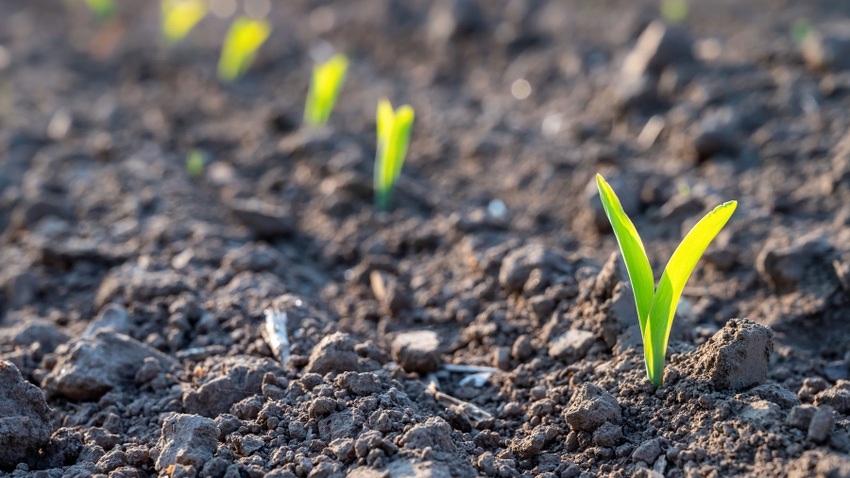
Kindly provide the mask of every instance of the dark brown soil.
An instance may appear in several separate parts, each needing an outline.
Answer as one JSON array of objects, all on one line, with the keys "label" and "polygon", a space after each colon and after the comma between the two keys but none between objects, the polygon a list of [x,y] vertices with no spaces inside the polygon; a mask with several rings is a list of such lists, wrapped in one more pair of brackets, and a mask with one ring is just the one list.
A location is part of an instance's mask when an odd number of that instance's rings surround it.
[{"label": "dark brown soil", "polygon": [[[274,33],[245,78],[224,86],[214,77],[218,49],[227,21],[206,18],[185,42],[170,51],[157,42],[157,2],[120,2],[119,19],[99,25],[82,4],[49,0],[0,0],[0,313],[0,475],[25,476],[399,477],[403,476],[684,477],[749,476],[850,477],[850,34],[850,2],[819,0],[691,1],[687,19],[676,27],[661,25],[655,0],[489,1],[461,0],[273,1]],[[649,383],[629,285],[595,190],[596,172],[608,178],[641,233],[657,275],[688,228],[707,210],[735,198],[739,209],[703,258],[686,288],[673,329],[663,387]],[[412,142],[391,213],[373,211],[374,108],[382,96],[417,110]],[[328,128],[310,131],[299,124],[314,52],[326,43],[350,55],[351,70]],[[289,345],[278,351],[265,317],[284,318]],[[200,178],[187,175],[185,157],[198,149],[208,161]],[[790,33],[813,28],[801,43]]]}]

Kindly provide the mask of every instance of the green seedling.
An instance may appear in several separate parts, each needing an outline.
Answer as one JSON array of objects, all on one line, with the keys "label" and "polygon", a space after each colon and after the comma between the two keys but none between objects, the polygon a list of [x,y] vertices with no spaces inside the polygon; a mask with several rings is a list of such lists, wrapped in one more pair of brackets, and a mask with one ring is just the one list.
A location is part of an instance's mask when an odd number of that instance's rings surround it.
[{"label": "green seedling", "polygon": [[205,1],[201,0],[161,0],[161,31],[163,39],[170,45],[174,45],[183,39],[207,13],[207,5]]},{"label": "green seedling", "polygon": [[200,177],[203,173],[205,162],[205,158],[202,151],[195,149],[188,154],[186,160],[186,168],[187,174],[191,177]]},{"label": "green seedling", "polygon": [[792,39],[796,45],[803,45],[812,34],[813,32],[813,28],[809,21],[803,18],[799,18],[793,22],[790,31]]},{"label": "green seedling", "polygon": [[267,21],[248,18],[243,16],[236,19],[231,25],[224,42],[218,67],[218,76],[222,81],[229,82],[239,78],[246,71],[253,61],[256,52],[269,36],[271,32],[271,26]]},{"label": "green seedling", "polygon": [[113,0],[84,0],[90,9],[100,21],[106,21],[112,18],[115,14],[116,8]]},{"label": "green seedling", "polygon": [[688,7],[687,0],[661,0],[661,5],[660,7],[662,18],[669,23],[681,23],[687,18],[688,12]]},{"label": "green seedling", "polygon": [[384,211],[389,209],[391,193],[398,178],[407,152],[414,115],[414,110],[410,105],[404,105],[394,111],[389,100],[383,99],[379,101],[377,112],[377,148],[374,178],[375,201],[377,209]]},{"label": "green seedling", "polygon": [[313,72],[304,113],[304,122],[311,126],[323,126],[328,120],[344,81],[348,65],[348,59],[343,55],[337,54],[324,63],[318,64],[314,66]]},{"label": "green seedling", "polygon": [[648,378],[658,386],[662,385],[666,350],[673,320],[678,303],[685,285],[696,264],[710,243],[730,218],[737,206],[737,201],[729,201],[718,206],[699,221],[684,238],[671,257],[656,289],[653,273],[642,242],[632,222],[623,210],[618,197],[602,176],[597,174],[597,184],[605,212],[612,226],[624,259],[634,294],[644,348],[645,361]]}]

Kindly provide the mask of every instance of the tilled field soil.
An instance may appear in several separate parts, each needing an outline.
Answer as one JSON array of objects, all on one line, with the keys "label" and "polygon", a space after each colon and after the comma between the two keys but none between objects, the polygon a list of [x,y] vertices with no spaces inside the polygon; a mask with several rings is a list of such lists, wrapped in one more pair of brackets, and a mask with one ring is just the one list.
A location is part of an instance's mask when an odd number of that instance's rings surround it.
[{"label": "tilled field soil", "polygon": [[[214,79],[218,47],[228,22],[211,18],[171,51],[157,43],[158,2],[119,2],[119,18],[101,26],[81,4],[48,0],[0,0],[0,316],[0,474],[15,476],[401,477],[405,476],[678,477],[755,476],[850,477],[850,19],[850,3],[824,0],[693,1],[679,26],[660,24],[657,1],[449,1],[273,2],[270,19],[275,30],[246,77],[226,86]],[[682,236],[706,210],[735,198],[739,209],[698,266],[679,305],[662,388],[647,381],[632,293],[595,188],[596,172],[608,178],[641,233],[657,276]],[[391,213],[375,213],[371,189],[375,106],[381,96],[416,108],[413,139]],[[329,45],[351,56],[351,69],[329,126],[315,131],[299,126],[312,57]],[[196,149],[208,160],[202,175],[188,175],[185,158]]]}]

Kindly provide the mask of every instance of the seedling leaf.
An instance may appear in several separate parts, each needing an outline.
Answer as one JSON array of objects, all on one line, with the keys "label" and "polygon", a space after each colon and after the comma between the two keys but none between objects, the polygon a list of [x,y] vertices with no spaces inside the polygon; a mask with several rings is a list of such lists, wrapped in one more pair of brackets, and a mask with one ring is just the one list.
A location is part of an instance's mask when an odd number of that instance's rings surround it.
[{"label": "seedling leaf", "polygon": [[304,122],[312,126],[320,126],[326,124],[332,111],[344,81],[348,66],[348,60],[344,55],[338,54],[327,61],[314,67],[304,115]]},{"label": "seedling leaf", "polygon": [[380,210],[386,211],[389,207],[390,197],[395,183],[399,177],[408,148],[414,115],[414,109],[408,105],[401,106],[394,112],[389,100],[383,99],[379,101],[376,116],[376,124],[378,139],[376,157],[374,183],[376,207]]},{"label": "seedling leaf", "polygon": [[738,202],[730,201],[718,206],[699,221],[686,236],[671,257],[663,273],[657,289],[655,289],[652,271],[641,240],[633,224],[625,213],[615,193],[601,175],[597,175],[597,184],[605,213],[612,225],[626,265],[634,293],[644,347],[645,363],[649,380],[660,386],[663,382],[663,372],[667,345],[677,305],[687,281],[700,258],[708,246],[728,221],[736,208]]},{"label": "seedling leaf", "polygon": [[255,20],[244,16],[236,19],[231,25],[224,42],[218,67],[218,76],[223,81],[230,82],[240,77],[246,71],[253,61],[256,52],[269,36],[271,32],[271,28],[268,22],[264,20]]},{"label": "seedling leaf", "polygon": [[729,201],[718,206],[699,221],[688,233],[672,255],[664,271],[652,302],[650,313],[650,319],[645,331],[644,344],[648,359],[647,364],[650,380],[659,385],[663,382],[663,368],[667,345],[677,305],[686,283],[699,260],[708,246],[728,221],[738,205],[736,201]]},{"label": "seedling leaf", "polygon": [[633,224],[624,211],[618,198],[610,186],[601,175],[597,174],[597,184],[605,213],[612,225],[616,237],[619,243],[633,289],[637,311],[640,323],[640,330],[643,337],[652,302],[654,287],[654,276],[640,237]]},{"label": "seedling leaf", "polygon": [[174,45],[180,41],[194,28],[196,24],[206,16],[207,10],[206,2],[202,0],[161,0],[161,27],[163,39],[170,45]]}]

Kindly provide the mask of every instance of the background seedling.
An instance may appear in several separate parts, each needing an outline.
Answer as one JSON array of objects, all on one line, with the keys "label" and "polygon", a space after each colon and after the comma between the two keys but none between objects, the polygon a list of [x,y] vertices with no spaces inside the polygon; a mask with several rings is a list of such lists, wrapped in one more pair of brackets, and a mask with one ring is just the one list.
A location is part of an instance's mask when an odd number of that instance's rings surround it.
[{"label": "background seedling", "polygon": [[224,42],[218,67],[218,76],[223,81],[230,82],[240,77],[246,71],[253,61],[256,52],[269,36],[271,32],[270,24],[264,20],[255,20],[244,16],[236,19],[231,25]]},{"label": "background seedling", "polygon": [[311,126],[320,126],[326,124],[333,108],[344,81],[348,65],[348,59],[343,55],[337,54],[324,63],[315,65],[313,70],[312,77],[304,112],[304,122]]},{"label": "background seedling", "polygon": [[383,99],[378,103],[377,116],[377,134],[378,138],[374,178],[375,202],[378,209],[384,211],[388,210],[392,191],[399,176],[407,152],[414,115],[414,110],[410,105],[404,105],[394,111],[388,100]]},{"label": "background seedling", "polygon": [[186,168],[187,174],[191,177],[198,177],[202,175],[206,161],[203,152],[197,149],[192,151],[187,155],[186,162]]},{"label": "background seedling", "polygon": [[162,36],[166,43],[172,45],[177,43],[182,40],[207,13],[207,3],[203,0],[161,0],[161,30]]},{"label": "background seedling", "polygon": [[112,18],[115,14],[116,8],[113,0],[84,0],[92,12],[95,14],[99,21],[106,21]]},{"label": "background seedling", "polygon": [[685,285],[696,264],[710,243],[730,218],[737,205],[737,201],[729,201],[718,206],[699,221],[684,238],[671,257],[656,290],[653,273],[642,242],[633,224],[624,211],[617,196],[602,176],[597,174],[597,185],[606,215],[611,223],[623,256],[633,289],[643,343],[648,379],[659,386],[663,383],[663,374],[666,350],[675,311]]}]

